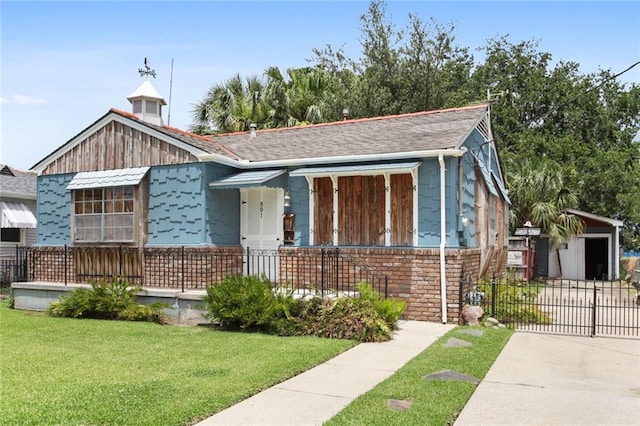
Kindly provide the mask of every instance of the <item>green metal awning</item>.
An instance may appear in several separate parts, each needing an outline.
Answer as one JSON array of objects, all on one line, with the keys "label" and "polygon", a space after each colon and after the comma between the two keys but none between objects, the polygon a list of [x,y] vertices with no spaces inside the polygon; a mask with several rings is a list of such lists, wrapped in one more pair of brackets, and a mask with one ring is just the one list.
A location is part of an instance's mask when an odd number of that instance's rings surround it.
[{"label": "green metal awning", "polygon": [[335,166],[325,167],[303,168],[290,172],[290,177],[303,176],[313,177],[336,176],[372,175],[379,175],[385,173],[391,173],[395,174],[404,173],[409,173],[419,166],[422,162],[409,162],[405,163],[385,163],[365,165]]},{"label": "green metal awning", "polygon": [[248,171],[229,176],[209,183],[208,186],[213,189],[227,189],[253,187],[260,186],[272,179],[286,173],[287,169],[280,169],[276,170]]},{"label": "green metal awning", "polygon": [[138,167],[136,168],[131,168],[108,170],[102,171],[80,172],[76,173],[66,188],[70,190],[111,187],[126,186],[134,186],[139,184],[151,167]]}]

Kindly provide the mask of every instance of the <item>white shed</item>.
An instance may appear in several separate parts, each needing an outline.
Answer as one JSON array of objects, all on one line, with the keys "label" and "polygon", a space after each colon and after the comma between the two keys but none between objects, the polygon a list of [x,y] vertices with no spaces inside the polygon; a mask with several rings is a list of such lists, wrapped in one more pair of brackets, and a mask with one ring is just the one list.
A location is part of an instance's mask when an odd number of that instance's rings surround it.
[{"label": "white shed", "polygon": [[549,247],[548,240],[543,236],[536,244],[536,275],[544,277],[585,280],[614,280],[619,278],[620,249],[619,240],[619,234],[623,221],[604,217],[581,211],[569,209],[568,212],[578,216],[582,219],[585,225],[584,233],[571,239],[568,243],[556,250]]}]

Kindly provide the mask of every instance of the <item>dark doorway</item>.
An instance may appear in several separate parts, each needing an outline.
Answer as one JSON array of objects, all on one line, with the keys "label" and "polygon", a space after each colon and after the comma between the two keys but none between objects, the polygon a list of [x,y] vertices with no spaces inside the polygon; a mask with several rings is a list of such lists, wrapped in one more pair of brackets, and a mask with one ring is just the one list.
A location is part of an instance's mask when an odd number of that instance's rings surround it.
[{"label": "dark doorway", "polygon": [[541,238],[535,242],[535,277],[548,277],[549,249],[548,238]]},{"label": "dark doorway", "polygon": [[609,262],[608,249],[608,238],[585,238],[585,279],[590,280],[594,279],[603,280],[608,278],[608,266]]}]

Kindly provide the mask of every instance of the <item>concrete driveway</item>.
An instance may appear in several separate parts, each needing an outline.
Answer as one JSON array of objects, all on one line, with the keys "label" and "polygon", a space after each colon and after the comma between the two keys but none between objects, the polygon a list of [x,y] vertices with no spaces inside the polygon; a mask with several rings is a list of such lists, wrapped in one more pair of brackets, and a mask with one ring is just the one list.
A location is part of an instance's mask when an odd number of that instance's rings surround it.
[{"label": "concrete driveway", "polygon": [[512,337],[455,422],[454,426],[484,425],[640,425],[640,340],[618,338],[566,336],[517,332]]}]

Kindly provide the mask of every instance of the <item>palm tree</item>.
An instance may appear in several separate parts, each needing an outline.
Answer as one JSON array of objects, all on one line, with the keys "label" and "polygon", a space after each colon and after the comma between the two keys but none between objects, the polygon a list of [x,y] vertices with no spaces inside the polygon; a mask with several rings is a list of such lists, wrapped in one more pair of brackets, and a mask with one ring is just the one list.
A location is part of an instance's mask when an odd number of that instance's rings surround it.
[{"label": "palm tree", "polygon": [[266,101],[269,105],[269,119],[270,127],[288,127],[302,124],[317,123],[324,121],[323,106],[322,100],[328,85],[327,75],[320,69],[307,67],[287,70],[288,79],[287,81],[277,67],[270,67],[265,72],[267,79],[267,92]]},{"label": "palm tree", "polygon": [[204,99],[194,105],[193,112],[194,121],[190,130],[197,134],[248,131],[251,123],[259,124],[264,122],[266,114],[265,91],[265,84],[256,76],[248,77],[244,84],[241,75],[237,74],[222,84],[214,85],[208,92]]},{"label": "palm tree", "polygon": [[510,227],[513,234],[515,228],[527,222],[538,228],[549,237],[549,247],[556,250],[561,274],[563,269],[560,263],[559,247],[573,237],[582,233],[585,226],[579,217],[567,212],[567,209],[578,207],[578,200],[577,193],[568,184],[571,170],[560,166],[549,160],[541,160],[534,162],[527,160],[521,161],[513,158],[505,162],[509,189],[509,196],[512,202],[510,210]]}]

